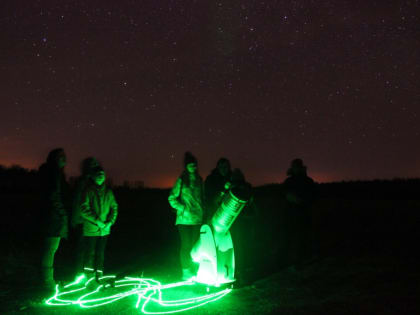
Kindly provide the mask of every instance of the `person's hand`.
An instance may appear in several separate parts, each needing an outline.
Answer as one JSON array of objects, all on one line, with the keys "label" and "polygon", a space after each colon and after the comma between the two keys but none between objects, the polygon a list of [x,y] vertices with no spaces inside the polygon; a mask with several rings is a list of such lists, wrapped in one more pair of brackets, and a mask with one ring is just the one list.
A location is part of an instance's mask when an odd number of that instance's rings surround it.
[{"label": "person's hand", "polygon": [[225,190],[229,190],[231,186],[231,182],[227,181],[229,182],[226,182],[224,186]]},{"label": "person's hand", "polygon": [[99,220],[98,219],[97,224],[100,229],[104,229],[106,225],[105,223]]},{"label": "person's hand", "polygon": [[106,222],[105,225],[104,229],[109,229],[112,225],[112,223],[110,222]]}]

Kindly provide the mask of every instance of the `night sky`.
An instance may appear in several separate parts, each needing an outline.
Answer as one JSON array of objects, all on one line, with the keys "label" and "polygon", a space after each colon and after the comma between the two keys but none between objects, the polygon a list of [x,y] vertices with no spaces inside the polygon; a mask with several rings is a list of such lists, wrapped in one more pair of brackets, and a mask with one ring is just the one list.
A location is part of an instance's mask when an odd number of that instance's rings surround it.
[{"label": "night sky", "polygon": [[283,181],[291,159],[301,157],[307,166],[309,175],[319,182],[420,176],[420,1],[355,0],[239,1],[181,1],[137,0],[61,1],[3,1],[0,5],[0,165],[19,164],[27,168],[37,168],[45,159],[48,151],[56,147],[64,147],[68,158],[66,171],[69,176],[78,175],[80,161],[87,156],[97,156],[114,182],[142,180],[148,187],[170,187],[182,169],[183,152],[190,150],[198,157],[201,176],[206,177],[220,156],[229,158],[233,166],[241,168],[248,180],[255,185]]}]

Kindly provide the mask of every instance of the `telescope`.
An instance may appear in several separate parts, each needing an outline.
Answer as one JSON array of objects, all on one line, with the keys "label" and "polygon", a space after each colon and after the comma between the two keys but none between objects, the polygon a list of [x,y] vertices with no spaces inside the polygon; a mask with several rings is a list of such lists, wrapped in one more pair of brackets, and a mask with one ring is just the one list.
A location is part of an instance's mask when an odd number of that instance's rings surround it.
[{"label": "telescope", "polygon": [[229,229],[249,200],[251,196],[251,186],[245,182],[244,184],[235,186],[226,193],[220,205],[210,220],[208,224],[203,224],[200,229],[200,238],[193,247],[191,251],[191,258],[199,265],[197,273],[194,279],[195,282],[218,287],[223,284],[234,283],[235,265],[234,248],[231,235]]}]

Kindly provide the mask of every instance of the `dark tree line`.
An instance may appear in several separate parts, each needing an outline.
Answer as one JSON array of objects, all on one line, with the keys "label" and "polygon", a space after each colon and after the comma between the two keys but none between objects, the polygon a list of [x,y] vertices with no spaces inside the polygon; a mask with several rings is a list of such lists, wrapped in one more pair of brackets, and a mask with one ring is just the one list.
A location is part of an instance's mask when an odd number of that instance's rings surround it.
[{"label": "dark tree line", "polygon": [[7,167],[0,165],[0,193],[25,192],[33,192],[37,190],[38,186],[38,170],[30,170],[22,167],[18,165],[12,165],[11,167]]},{"label": "dark tree line", "polygon": [[[318,184],[319,197],[323,199],[375,200],[420,200],[420,178],[396,178],[389,180],[361,180],[324,183]],[[257,188],[262,191],[273,192],[277,192],[277,194],[282,194],[283,189],[282,184],[269,184]]]}]

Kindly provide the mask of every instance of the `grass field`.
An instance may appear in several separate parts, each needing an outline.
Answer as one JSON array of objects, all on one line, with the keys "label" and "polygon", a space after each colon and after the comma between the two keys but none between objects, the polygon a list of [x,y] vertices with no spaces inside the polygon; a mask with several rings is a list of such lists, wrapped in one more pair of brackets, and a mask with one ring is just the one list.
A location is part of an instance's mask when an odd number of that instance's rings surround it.
[{"label": "grass field", "polygon": [[[313,226],[311,237],[316,249],[315,254],[300,270],[290,268],[285,244],[287,223],[282,209],[283,204],[276,187],[256,189],[255,200],[257,211],[251,215],[244,212],[232,228],[238,260],[238,283],[232,292],[220,300],[189,312],[193,314],[396,314],[420,314],[420,271],[418,267],[420,230],[420,202],[416,200],[341,199],[321,197],[312,208]],[[164,283],[175,282],[179,276],[179,267],[177,255],[178,235],[173,223],[174,217],[166,201],[167,190],[146,190],[139,191],[117,190],[116,194],[120,205],[120,216],[111,236],[106,255],[106,270],[110,273],[152,277]],[[2,250],[0,276],[1,314],[23,313],[34,314],[92,313],[97,314],[138,314],[139,310],[134,307],[133,297],[102,307],[85,310],[75,306],[50,307],[43,304],[43,300],[49,295],[37,285],[37,262],[39,258],[41,239],[37,230],[39,222],[35,208],[36,196],[29,194],[10,194],[2,196],[4,219],[1,224]],[[67,282],[72,274],[73,241],[65,241],[57,254],[56,267],[56,277]]]}]

